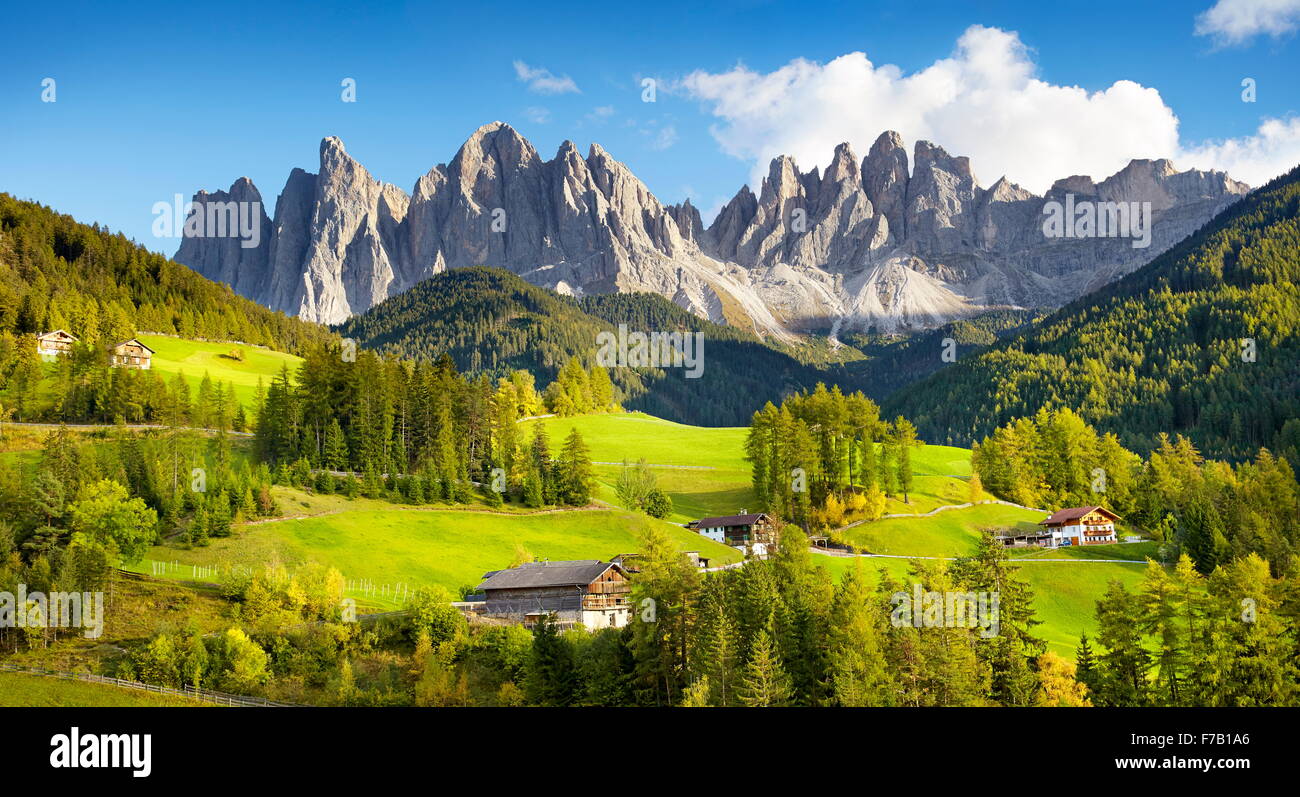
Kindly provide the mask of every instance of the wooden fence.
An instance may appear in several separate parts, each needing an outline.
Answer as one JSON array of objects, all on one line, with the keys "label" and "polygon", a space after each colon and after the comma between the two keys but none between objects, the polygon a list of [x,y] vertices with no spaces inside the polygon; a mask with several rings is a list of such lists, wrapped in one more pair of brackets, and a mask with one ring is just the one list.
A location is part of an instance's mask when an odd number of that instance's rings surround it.
[{"label": "wooden fence", "polygon": [[219,705],[237,707],[290,707],[298,704],[277,702],[255,697],[239,695],[185,686],[179,689],[170,687],[87,673],[75,673],[22,666],[0,661],[0,671],[7,671],[39,676],[106,684],[157,694],[179,697]]}]

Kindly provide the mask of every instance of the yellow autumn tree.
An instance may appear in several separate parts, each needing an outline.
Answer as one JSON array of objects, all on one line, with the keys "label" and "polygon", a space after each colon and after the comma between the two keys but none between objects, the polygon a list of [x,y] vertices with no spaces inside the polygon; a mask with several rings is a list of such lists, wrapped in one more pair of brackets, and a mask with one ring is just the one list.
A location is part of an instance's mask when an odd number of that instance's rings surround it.
[{"label": "yellow autumn tree", "polygon": [[826,499],[823,516],[827,525],[833,528],[843,525],[844,515],[844,504],[832,493]]},{"label": "yellow autumn tree", "polygon": [[865,501],[863,509],[864,516],[866,520],[872,521],[880,519],[884,513],[886,502],[886,497],[879,487],[872,485],[867,491],[865,495]]},{"label": "yellow autumn tree", "polygon": [[1038,676],[1042,689],[1037,702],[1041,706],[1064,707],[1087,707],[1092,705],[1087,693],[1087,687],[1076,679],[1076,666],[1050,650],[1038,658]]}]

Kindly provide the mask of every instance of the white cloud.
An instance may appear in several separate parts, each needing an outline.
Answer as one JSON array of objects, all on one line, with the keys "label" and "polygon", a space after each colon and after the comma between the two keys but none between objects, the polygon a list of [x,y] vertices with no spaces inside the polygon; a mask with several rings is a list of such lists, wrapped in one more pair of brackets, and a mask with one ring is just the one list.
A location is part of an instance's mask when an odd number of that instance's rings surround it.
[{"label": "white cloud", "polygon": [[651,148],[660,151],[668,149],[676,143],[678,139],[678,135],[674,125],[667,125],[657,131],[653,136],[650,144]]},{"label": "white cloud", "polygon": [[543,107],[531,106],[524,110],[525,117],[536,124],[544,124],[550,121],[551,115],[549,109]]},{"label": "white cloud", "polygon": [[513,65],[518,79],[528,85],[529,90],[542,94],[580,93],[580,89],[568,75],[556,76],[547,69],[539,67],[532,67],[520,60],[515,60]]},{"label": "white cloud", "polygon": [[613,105],[605,105],[596,107],[591,111],[584,115],[584,119],[593,123],[602,124],[614,116],[616,111]]},{"label": "white cloud", "polygon": [[1288,119],[1265,119],[1255,135],[1192,146],[1182,151],[1177,162],[1181,167],[1214,168],[1226,171],[1235,178],[1257,187],[1300,164],[1300,118],[1292,117]]},{"label": "white cloud", "polygon": [[1278,37],[1295,31],[1300,24],[1300,0],[1219,0],[1215,5],[1197,16],[1195,32],[1199,35],[1213,36],[1218,43],[1225,45],[1240,44],[1260,34]]},{"label": "white cloud", "polygon": [[[1133,158],[1171,157],[1183,169],[1177,117],[1155,90],[1124,79],[1098,92],[1039,80],[1031,53],[1015,33],[976,25],[963,32],[952,55],[906,76],[896,65],[874,65],[863,52],[848,53],[824,64],[798,59],[766,74],[739,65],[723,73],[694,72],[681,81],[686,93],[702,101],[719,121],[711,130],[725,152],[753,163],[752,184],[756,190],[773,156],[791,154],[803,169],[828,164],[835,145],[848,140],[860,159],[882,130],[898,131],[909,148],[919,139],[932,141],[955,155],[970,155],[973,169],[985,187],[1002,175],[1040,194],[1057,178],[1081,173],[1103,178],[1121,169]],[[1285,129],[1254,137],[1191,149],[1200,166],[1235,166],[1234,176],[1252,183],[1293,151],[1295,127],[1283,125]]]}]

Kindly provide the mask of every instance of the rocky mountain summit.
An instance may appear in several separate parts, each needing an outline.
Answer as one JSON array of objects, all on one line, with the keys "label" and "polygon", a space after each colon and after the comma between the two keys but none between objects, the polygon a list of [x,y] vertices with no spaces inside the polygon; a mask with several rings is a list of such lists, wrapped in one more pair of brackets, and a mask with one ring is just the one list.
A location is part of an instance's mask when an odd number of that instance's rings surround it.
[{"label": "rocky mountain summit", "polygon": [[[477,129],[448,164],[436,166],[417,180],[411,194],[375,179],[332,137],[322,140],[318,174],[294,168],[255,247],[227,237],[186,237],[174,259],[268,307],[320,322],[337,323],[446,269],[477,265],[500,266],[538,285],[569,294],[651,291],[663,295],[700,316],[782,337],[798,331],[868,329],[891,331],[930,327],[992,308],[1052,306],[1069,301],[1138,267],[1186,236],[1249,190],[1222,172],[1178,171],[1166,160],[1136,160],[1101,183],[1084,176],[1065,177],[1040,198],[1002,178],[986,189],[979,185],[968,158],[950,155],[934,143],[918,141],[910,159],[899,135],[885,131],[860,161],[847,143],[837,147],[827,169],[802,172],[791,157],[774,158],[757,195],[745,185],[707,227],[691,202],[664,206],[626,166],[593,143],[585,157],[567,140],[548,161],[509,125],[497,121]],[[1083,235],[1052,237],[1043,228],[1049,202],[1078,207],[1150,202],[1149,247],[1135,247],[1133,236]],[[242,177],[227,191],[196,193],[197,213],[219,208],[214,203],[262,201],[253,183]]]}]

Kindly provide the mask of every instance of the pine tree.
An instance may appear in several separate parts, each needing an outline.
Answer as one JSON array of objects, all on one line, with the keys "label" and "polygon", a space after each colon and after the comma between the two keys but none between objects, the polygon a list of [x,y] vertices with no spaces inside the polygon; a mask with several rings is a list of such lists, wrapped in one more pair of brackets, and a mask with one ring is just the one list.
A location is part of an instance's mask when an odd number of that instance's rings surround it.
[{"label": "pine tree", "polygon": [[331,418],[330,422],[326,429],[322,448],[321,465],[324,469],[337,471],[347,469],[348,459],[348,450],[345,436],[337,416]]},{"label": "pine tree", "polygon": [[859,561],[859,565],[844,574],[836,592],[833,606],[829,653],[832,694],[836,704],[848,707],[888,706],[893,704],[894,690],[892,679],[882,648],[881,630],[877,626],[876,615],[871,606],[873,595],[866,585]]},{"label": "pine tree", "polygon": [[783,668],[778,654],[767,631],[761,629],[755,638],[749,660],[743,668],[738,689],[738,697],[741,703],[748,707],[768,707],[785,705],[792,696],[792,688],[788,677]]},{"label": "pine tree", "polygon": [[913,484],[913,472],[911,462],[911,449],[916,443],[916,428],[900,414],[895,421],[893,425],[897,455],[898,481],[899,488],[903,494],[904,503],[910,503],[909,495]]},{"label": "pine tree", "polygon": [[232,530],[232,519],[230,503],[224,490],[217,493],[211,503],[208,519],[208,534],[213,537],[229,537]]},{"label": "pine tree", "polygon": [[998,597],[998,634],[988,637],[979,634],[977,647],[981,660],[988,665],[991,676],[991,697],[1004,705],[1026,706],[1034,704],[1039,685],[1030,663],[1046,652],[1046,642],[1035,635],[1033,629],[1042,623],[1035,616],[1032,588],[1018,574],[1018,568],[1012,565],[1006,549],[996,538],[992,529],[982,529],[975,556],[957,559],[950,568],[954,580],[970,591]]},{"label": "pine tree", "polygon": [[1080,638],[1080,642],[1076,649],[1076,678],[1087,687],[1090,692],[1094,691],[1097,680],[1097,662],[1088,636],[1085,632]]},{"label": "pine tree", "polygon": [[1148,687],[1147,676],[1150,665],[1150,655],[1143,645],[1140,627],[1141,609],[1135,597],[1118,581],[1112,581],[1103,597],[1097,604],[1098,641],[1103,651],[1098,657],[1097,687],[1093,690],[1103,704],[1113,706],[1142,706],[1148,703]]},{"label": "pine tree", "polygon": [[574,427],[566,438],[558,462],[558,473],[560,484],[559,498],[564,504],[572,506],[584,506],[590,503],[593,486],[592,464],[588,450],[577,427]]},{"label": "pine tree", "polygon": [[548,614],[541,618],[533,630],[532,654],[527,669],[525,688],[530,703],[542,706],[567,706],[573,702],[578,684],[572,648],[568,641],[557,632],[554,616]]},{"label": "pine tree", "polygon": [[195,510],[187,535],[190,544],[198,546],[205,546],[209,544],[209,517],[206,504],[201,502]]},{"label": "pine tree", "polygon": [[710,704],[723,707],[734,705],[737,657],[737,631],[727,605],[728,587],[724,577],[706,579],[701,590],[699,623],[692,640],[693,670],[700,674],[696,684],[703,682],[710,684]]}]

